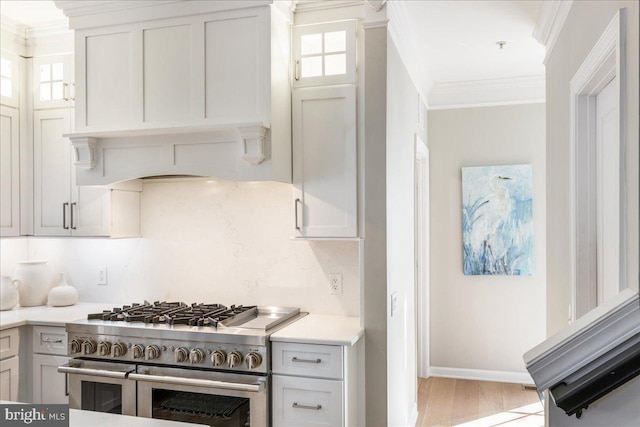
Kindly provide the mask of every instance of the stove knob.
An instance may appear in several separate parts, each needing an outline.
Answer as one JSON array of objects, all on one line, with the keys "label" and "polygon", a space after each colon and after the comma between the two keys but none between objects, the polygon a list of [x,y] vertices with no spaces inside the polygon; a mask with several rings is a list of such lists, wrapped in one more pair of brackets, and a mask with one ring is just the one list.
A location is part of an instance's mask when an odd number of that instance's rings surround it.
[{"label": "stove knob", "polygon": [[243,358],[241,353],[237,351],[231,351],[233,352],[229,353],[228,358],[229,368],[231,368],[238,367],[242,362]]},{"label": "stove knob", "polygon": [[155,345],[148,345],[145,349],[145,360],[152,360],[158,358],[160,355],[161,351],[159,347]]},{"label": "stove knob", "polygon": [[98,343],[98,348],[97,346],[99,356],[109,356],[111,351],[111,345],[112,344],[107,341],[102,341]]},{"label": "stove knob", "polygon": [[189,356],[189,350],[184,347],[180,347],[174,350],[175,362],[178,363],[186,362]]},{"label": "stove knob", "polygon": [[245,359],[245,363],[248,369],[253,369],[257,368],[261,365],[262,361],[262,357],[259,353],[255,352],[250,352],[246,355]]},{"label": "stove knob", "polygon": [[225,364],[227,358],[226,353],[222,350],[216,350],[212,353],[211,357],[211,361],[212,359],[213,366],[221,366]]},{"label": "stove knob", "polygon": [[97,348],[96,343],[94,340],[88,339],[82,343],[83,354],[87,355],[95,353]]},{"label": "stove knob", "polygon": [[136,344],[132,346],[133,354],[133,358],[135,359],[139,359],[144,357],[144,353],[145,347],[141,344]]},{"label": "stove knob", "polygon": [[189,355],[189,360],[191,364],[197,364],[202,363],[205,359],[206,355],[204,351],[204,350],[197,348],[196,349],[192,349]]},{"label": "stove knob", "polygon": [[114,357],[119,357],[124,356],[127,352],[127,345],[121,342],[117,342],[112,346],[111,351],[111,356]]},{"label": "stove knob", "polygon": [[79,353],[82,351],[82,342],[84,342],[80,339],[73,339],[70,343],[70,354],[74,354]]}]

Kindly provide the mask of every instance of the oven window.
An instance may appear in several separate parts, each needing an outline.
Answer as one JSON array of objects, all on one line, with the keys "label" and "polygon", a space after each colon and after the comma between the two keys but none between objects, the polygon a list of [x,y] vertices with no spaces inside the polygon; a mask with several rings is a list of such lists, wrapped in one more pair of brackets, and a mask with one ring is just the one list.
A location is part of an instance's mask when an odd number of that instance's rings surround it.
[{"label": "oven window", "polygon": [[152,393],[152,417],[158,419],[172,420],[207,425],[213,427],[250,427],[249,399],[243,398],[177,391],[154,389]]},{"label": "oven window", "polygon": [[81,409],[85,410],[118,414],[122,414],[122,385],[82,381],[82,388]]}]

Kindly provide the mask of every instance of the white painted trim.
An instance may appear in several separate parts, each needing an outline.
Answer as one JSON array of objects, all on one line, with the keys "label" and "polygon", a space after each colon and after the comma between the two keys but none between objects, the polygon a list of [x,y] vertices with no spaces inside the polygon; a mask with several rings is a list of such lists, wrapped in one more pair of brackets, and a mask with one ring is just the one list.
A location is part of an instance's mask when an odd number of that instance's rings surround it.
[{"label": "white painted trim", "polygon": [[[625,245],[626,221],[625,158],[625,131],[626,127],[625,98],[626,73],[625,64],[625,25],[625,9],[620,9],[594,46],[570,82],[570,163],[569,167],[570,181],[570,270],[571,274],[570,283],[570,322],[575,321],[577,317],[577,272],[579,267],[577,258],[578,242],[577,186],[579,183],[577,177],[577,146],[587,144],[591,138],[595,138],[589,124],[589,116],[595,108],[595,97],[611,78],[617,77],[617,88],[619,120],[618,137],[620,145],[620,256],[620,283],[626,283],[626,249]],[[587,121],[586,129],[579,128],[582,119]],[[592,242],[589,250],[595,250]],[[588,269],[586,264],[581,268]]]},{"label": "white painted trim", "polygon": [[365,22],[361,25],[366,31],[366,29],[379,28],[387,28],[388,26],[389,21],[388,19],[384,19],[384,20]]},{"label": "white painted trim", "polygon": [[417,323],[416,327],[417,371],[418,376],[425,378],[430,377],[430,351],[430,321],[429,298],[430,293],[429,274],[429,262],[430,258],[429,249],[429,150],[426,144],[418,134],[414,134],[415,156],[416,163],[415,186],[423,192],[422,196],[416,195],[416,202],[422,201],[422,206],[416,210],[416,230],[422,230],[422,235],[416,235],[416,255],[422,256],[422,262],[417,261],[416,276],[417,284],[416,307],[417,311],[416,316]]},{"label": "white painted trim", "polygon": [[387,16],[389,19],[388,31],[410,76],[413,83],[422,98],[426,100],[429,93],[433,85],[432,77],[429,74],[429,70],[422,55],[416,55],[420,50],[416,44],[417,37],[411,30],[412,27],[408,24],[408,12],[406,8],[405,2],[393,1],[387,3]]},{"label": "white painted trim", "polygon": [[470,107],[496,105],[508,105],[530,103],[545,103],[545,75],[539,76],[532,76],[482,80],[434,84],[429,94],[428,103],[429,109],[465,108]]},{"label": "white painted trim", "polygon": [[543,61],[545,66],[553,50],[567,18],[574,0],[547,0],[542,3],[539,15],[534,29],[533,36],[537,41],[546,47],[546,53]]},{"label": "white painted trim", "polygon": [[417,403],[414,403],[412,406],[408,425],[411,426],[415,426],[419,415],[418,410]]},{"label": "white painted trim", "polygon": [[331,1],[319,0],[308,0],[304,1],[296,0],[292,4],[292,8],[295,13],[316,11],[355,6],[362,6],[366,3],[361,0],[335,0]]},{"label": "white painted trim", "polygon": [[439,377],[461,379],[485,381],[503,382],[508,383],[517,383],[529,385],[534,384],[532,377],[527,373],[508,371],[498,371],[473,369],[455,368],[432,366],[430,368],[431,377]]},{"label": "white painted trim", "polygon": [[440,106],[428,107],[428,110],[447,110],[451,109],[474,108],[490,107],[501,106],[518,105],[539,104],[544,104],[546,100],[532,100],[530,101],[522,101],[500,102],[474,103],[475,104],[461,104],[457,105],[455,104],[444,106]]}]

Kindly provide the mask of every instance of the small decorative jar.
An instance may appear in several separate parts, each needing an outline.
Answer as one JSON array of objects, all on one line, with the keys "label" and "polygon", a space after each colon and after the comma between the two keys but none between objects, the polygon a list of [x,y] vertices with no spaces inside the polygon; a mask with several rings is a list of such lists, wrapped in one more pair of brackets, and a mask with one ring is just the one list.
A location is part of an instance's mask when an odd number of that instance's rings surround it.
[{"label": "small decorative jar", "polygon": [[68,306],[73,305],[77,302],[78,298],[78,291],[72,286],[67,283],[65,279],[64,273],[60,273],[59,278],[57,285],[52,288],[51,289],[48,294],[48,301],[49,305],[54,306]]},{"label": "small decorative jar", "polygon": [[51,277],[48,270],[47,261],[23,261],[18,263],[16,270],[15,277],[20,281],[19,294],[19,302],[21,307],[40,306],[47,304],[47,297],[51,283]]},{"label": "small decorative jar", "polygon": [[13,309],[18,303],[19,299],[19,295],[18,288],[21,282],[17,279],[13,280],[8,276],[4,276],[0,276],[0,309],[1,311]]}]

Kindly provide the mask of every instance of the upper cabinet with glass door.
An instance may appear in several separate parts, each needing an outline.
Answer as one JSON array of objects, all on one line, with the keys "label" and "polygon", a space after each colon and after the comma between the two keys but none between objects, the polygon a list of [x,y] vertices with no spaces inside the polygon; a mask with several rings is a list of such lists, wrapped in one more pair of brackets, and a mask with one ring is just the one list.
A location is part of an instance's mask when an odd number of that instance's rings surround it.
[{"label": "upper cabinet with glass door", "polygon": [[0,56],[0,90],[1,98],[0,103],[3,105],[15,108],[19,108],[19,69],[18,56],[12,53],[2,50]]},{"label": "upper cabinet with glass door", "polygon": [[73,106],[73,102],[75,97],[75,90],[73,74],[73,56],[70,54],[57,55],[37,57],[33,58],[33,83],[34,109],[40,109]]},{"label": "upper cabinet with glass door", "polygon": [[346,84],[355,84],[356,80],[356,20],[347,20],[330,23],[296,26],[293,30],[293,50],[294,79],[293,84],[294,88]]}]

